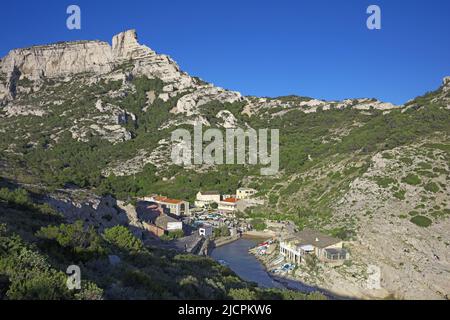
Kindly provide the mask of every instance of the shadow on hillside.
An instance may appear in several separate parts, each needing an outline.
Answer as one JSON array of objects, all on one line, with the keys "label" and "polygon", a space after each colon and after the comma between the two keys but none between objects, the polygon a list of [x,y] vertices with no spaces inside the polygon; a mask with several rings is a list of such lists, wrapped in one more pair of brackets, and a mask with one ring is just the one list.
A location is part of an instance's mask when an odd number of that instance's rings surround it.
[{"label": "shadow on hillside", "polygon": [[[190,246],[198,240],[198,236],[195,232],[190,236],[172,241],[162,241],[147,230],[131,225],[129,225],[130,221],[125,211],[117,206],[117,201],[113,198],[110,199],[109,207],[115,209],[118,215],[120,215],[127,218],[123,220],[122,225],[127,226],[133,234],[140,238],[148,245],[157,249],[171,250],[173,254],[185,252],[186,245]],[[351,297],[340,296],[322,288],[315,286],[311,286],[301,282],[283,278],[273,275],[268,272],[269,276],[275,281],[281,284],[287,289],[298,291],[305,293],[320,292],[330,299],[343,300],[355,299]],[[3,178],[0,178],[0,188],[6,187],[11,190],[23,188],[23,186],[11,180]],[[47,203],[49,196],[47,195],[31,191],[28,187],[27,189],[32,200],[39,203]],[[81,218],[84,211],[84,207],[78,207],[71,203],[67,204],[65,201],[64,206],[68,206],[71,210],[80,212],[80,216]],[[23,225],[21,221],[21,217],[16,215],[14,218],[16,223]],[[136,257],[141,260],[149,259],[148,257]],[[38,225],[32,225],[32,229],[39,227]],[[108,268],[114,269],[114,267],[110,266]],[[99,231],[103,231],[98,227]],[[29,217],[23,217],[29,219]],[[118,252],[120,250],[116,248]]]}]

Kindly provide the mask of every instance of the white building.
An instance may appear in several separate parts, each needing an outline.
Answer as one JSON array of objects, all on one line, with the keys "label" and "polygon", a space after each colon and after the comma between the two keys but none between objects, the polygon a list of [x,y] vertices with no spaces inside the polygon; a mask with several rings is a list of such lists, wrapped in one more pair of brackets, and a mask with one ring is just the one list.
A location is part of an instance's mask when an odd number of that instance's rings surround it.
[{"label": "white building", "polygon": [[322,234],[322,233],[310,229],[306,229],[297,233],[293,236],[280,241],[280,253],[287,260],[295,263],[299,263],[303,262],[306,256],[313,254],[320,260],[326,262],[342,262],[349,258],[347,251],[343,248],[343,244],[342,240]]},{"label": "white building", "polygon": [[207,237],[212,236],[213,232],[213,227],[211,225],[207,224],[204,224],[200,226],[198,230],[200,236]]},{"label": "white building", "polygon": [[190,215],[189,206],[189,202],[181,200],[168,198],[167,197],[157,196],[152,196],[148,197],[143,198],[145,201],[154,202],[161,205],[165,212],[166,213],[172,214],[178,216],[186,216]]},{"label": "white building", "polygon": [[219,211],[232,212],[236,211],[237,209],[237,204],[239,200],[236,198],[227,198],[219,202],[218,209]]},{"label": "white building", "polygon": [[221,201],[221,197],[219,192],[215,191],[205,191],[203,192],[201,191],[197,193],[196,197],[195,206],[198,207],[206,208],[215,203],[217,203],[217,204]]},{"label": "white building", "polygon": [[257,192],[257,190],[250,188],[238,188],[236,192],[236,198],[239,199],[248,199],[254,196]]}]

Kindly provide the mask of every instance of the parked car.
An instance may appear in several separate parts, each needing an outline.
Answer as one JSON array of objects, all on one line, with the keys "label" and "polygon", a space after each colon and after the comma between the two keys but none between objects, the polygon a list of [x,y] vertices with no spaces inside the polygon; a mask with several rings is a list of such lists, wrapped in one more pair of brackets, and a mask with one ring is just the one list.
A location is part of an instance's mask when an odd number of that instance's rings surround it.
[{"label": "parked car", "polygon": [[271,271],[271,272],[275,274],[279,273],[282,271],[278,268],[274,269]]}]

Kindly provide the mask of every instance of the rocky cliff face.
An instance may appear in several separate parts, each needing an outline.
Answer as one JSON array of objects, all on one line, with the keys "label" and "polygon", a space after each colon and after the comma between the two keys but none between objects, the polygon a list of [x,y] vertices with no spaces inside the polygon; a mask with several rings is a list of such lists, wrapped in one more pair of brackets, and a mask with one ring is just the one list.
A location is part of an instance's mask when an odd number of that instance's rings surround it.
[{"label": "rocky cliff face", "polygon": [[[275,107],[283,107],[281,114],[292,109],[299,109],[306,113],[316,112],[319,108],[325,110],[350,107],[360,110],[377,109],[386,111],[401,107],[371,99],[359,99],[339,101],[325,101],[307,98],[295,99],[270,99],[250,97],[242,97],[240,93],[223,89],[210,84],[202,83],[181,70],[177,63],[166,55],[158,54],[149,47],[139,44],[136,30],[129,30],[115,35],[112,40],[112,46],[105,42],[99,41],[89,41],[67,42],[12,50],[4,59],[0,60],[0,101],[13,100],[16,96],[18,83],[24,79],[38,82],[44,79],[67,78],[86,73],[90,73],[94,76],[102,76],[110,74],[110,79],[125,79],[129,76],[136,77],[145,76],[151,79],[157,78],[163,81],[165,85],[158,98],[165,101],[183,94],[172,111],[176,114],[180,113],[190,115],[196,115],[198,107],[212,101],[218,101],[222,103],[231,103],[244,100],[248,103],[244,113],[249,115]],[[124,64],[128,64],[131,68],[126,75],[120,69]],[[450,81],[447,77],[446,84]]]},{"label": "rocky cliff face", "polygon": [[0,60],[0,99],[7,98],[14,98],[18,80],[24,79],[35,81],[57,78],[66,78],[85,73],[91,73],[95,75],[107,74],[125,62],[133,62],[132,75],[144,75],[150,78],[158,78],[172,85],[167,91],[169,96],[171,91],[185,89],[195,85],[196,81],[185,73],[181,71],[177,64],[167,56],[157,54],[151,49],[138,43],[136,30],[130,30],[114,35],[111,47],[107,42],[91,41],[67,42],[12,50],[4,59]]},{"label": "rocky cliff face", "polygon": [[63,43],[45,46],[38,46],[29,48],[12,50],[1,62],[1,69],[10,81],[14,73],[18,73],[21,78],[26,78],[32,80],[36,80],[44,78],[49,78],[64,77],[86,72],[102,73],[110,71],[112,67],[112,55],[111,48],[107,43],[98,41],[81,41],[83,42]]},{"label": "rocky cliff face", "polygon": [[114,36],[112,40],[112,53],[115,59],[131,59],[146,58],[157,54],[154,51],[147,47],[139,44],[138,41],[137,34],[135,30],[130,30],[125,32],[120,33]]}]

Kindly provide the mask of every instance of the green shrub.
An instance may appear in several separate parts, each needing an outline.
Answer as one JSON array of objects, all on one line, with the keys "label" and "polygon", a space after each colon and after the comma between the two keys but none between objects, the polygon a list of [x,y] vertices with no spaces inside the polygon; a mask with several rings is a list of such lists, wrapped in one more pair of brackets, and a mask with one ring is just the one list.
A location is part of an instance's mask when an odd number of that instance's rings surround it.
[{"label": "green shrub", "polygon": [[424,189],[430,192],[436,193],[440,190],[439,186],[435,183],[434,182],[431,182],[427,183],[424,187]]},{"label": "green shrub", "polygon": [[[51,300],[70,299],[71,297],[66,286],[66,275],[52,268],[45,256],[33,249],[30,249],[18,235],[8,235],[6,225],[0,225],[0,275],[7,277],[6,286],[7,284],[6,298],[14,300]],[[1,290],[5,291],[6,287]]]},{"label": "green shrub", "polygon": [[400,200],[405,200],[405,195],[406,191],[402,189],[394,193],[394,197]]},{"label": "green shrub", "polygon": [[383,176],[385,177],[376,177],[374,178],[376,183],[381,187],[383,188],[387,188],[389,185],[394,184],[397,182],[395,179],[389,177]]},{"label": "green shrub", "polygon": [[279,197],[278,195],[272,193],[272,194],[269,195],[269,204],[272,205],[276,205],[278,203]]},{"label": "green shrub", "polygon": [[402,179],[402,181],[408,184],[413,185],[419,185],[421,182],[421,180],[417,175],[413,174],[408,174],[407,176]]},{"label": "green shrub", "polygon": [[253,300],[257,299],[256,291],[245,288],[241,289],[231,289],[229,292],[229,296],[234,300]]},{"label": "green shrub", "polygon": [[267,227],[267,226],[263,219],[252,219],[252,221],[250,223],[254,229],[258,231],[262,231],[266,229]]},{"label": "green shrub", "polygon": [[431,225],[432,223],[432,221],[428,218],[427,217],[418,215],[419,216],[412,217],[410,221],[418,226],[423,227],[427,227]]},{"label": "green shrub", "polygon": [[214,229],[213,233],[215,237],[223,237],[230,236],[230,232],[227,226],[223,226]]},{"label": "green shrub", "polygon": [[161,236],[161,240],[167,241],[176,239],[181,238],[185,235],[184,234],[183,230],[176,230],[174,231],[169,231],[168,233]]},{"label": "green shrub", "polygon": [[339,227],[329,231],[329,233],[333,236],[345,241],[350,240],[356,236],[356,235],[355,231],[347,227]]},{"label": "green shrub", "polygon": [[63,224],[59,226],[50,226],[41,228],[36,234],[39,238],[50,241],[54,241],[59,245],[64,248],[71,250],[75,257],[85,260],[100,256],[107,252],[103,246],[101,237],[96,232],[93,226],[84,227],[83,222],[79,220],[72,224]]},{"label": "green shrub", "polygon": [[407,165],[411,165],[413,164],[413,160],[409,158],[405,157],[401,157],[400,160],[401,162],[407,164]]},{"label": "green shrub", "polygon": [[384,152],[383,154],[382,152],[382,157],[385,159],[394,159],[394,156],[389,152]]},{"label": "green shrub", "polygon": [[119,249],[127,251],[131,253],[136,253],[142,251],[144,247],[142,241],[134,236],[126,227],[122,226],[115,226],[104,231],[104,236],[105,240],[114,245]]},{"label": "green shrub", "polygon": [[33,204],[29,198],[28,192],[24,189],[19,188],[12,191],[11,191],[7,188],[1,188],[0,191],[0,199],[6,201],[10,204],[12,205],[25,206],[29,206]]},{"label": "green shrub", "polygon": [[424,162],[421,162],[417,165],[422,169],[427,170],[432,169],[432,165],[428,163]]}]

